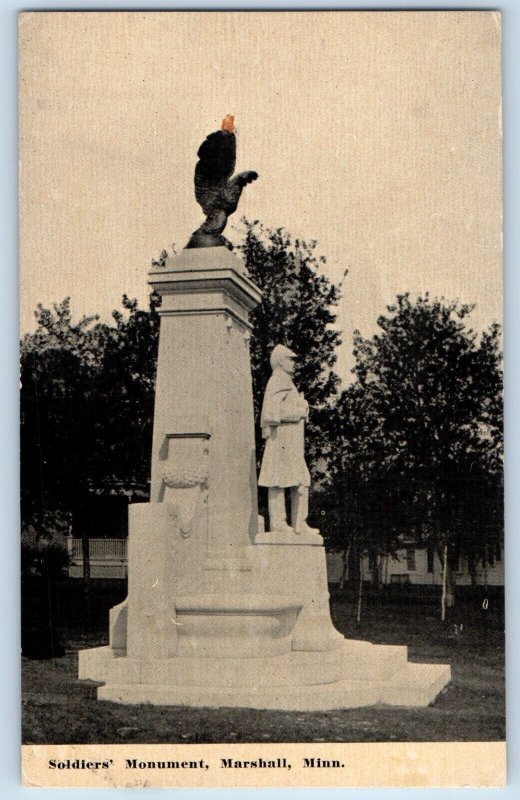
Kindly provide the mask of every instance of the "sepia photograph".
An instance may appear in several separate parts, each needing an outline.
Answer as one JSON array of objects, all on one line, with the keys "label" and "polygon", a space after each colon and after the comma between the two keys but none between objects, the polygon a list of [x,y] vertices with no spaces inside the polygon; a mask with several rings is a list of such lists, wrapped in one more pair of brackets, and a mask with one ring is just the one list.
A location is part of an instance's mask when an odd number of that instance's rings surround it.
[{"label": "sepia photograph", "polygon": [[23,12],[19,18],[20,96],[20,224],[22,755],[25,786],[502,786],[505,780],[505,703],[502,300],[501,14],[492,11],[86,12]]}]

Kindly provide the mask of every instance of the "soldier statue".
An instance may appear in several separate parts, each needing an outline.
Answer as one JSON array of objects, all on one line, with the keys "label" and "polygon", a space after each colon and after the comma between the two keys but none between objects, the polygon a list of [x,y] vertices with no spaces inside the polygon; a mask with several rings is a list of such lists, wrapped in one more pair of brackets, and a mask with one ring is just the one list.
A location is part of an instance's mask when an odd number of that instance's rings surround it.
[{"label": "soldier statue", "polygon": [[[303,395],[297,389],[292,379],[294,373],[296,354],[286,346],[278,344],[274,347],[270,359],[272,374],[265,391],[261,415],[262,434],[266,441],[258,485],[268,487],[268,506],[271,532],[294,534],[318,534],[317,530],[310,528],[307,523],[310,476],[304,457],[304,424],[308,416],[308,404]],[[290,488],[292,528],[286,521],[285,490]]]}]

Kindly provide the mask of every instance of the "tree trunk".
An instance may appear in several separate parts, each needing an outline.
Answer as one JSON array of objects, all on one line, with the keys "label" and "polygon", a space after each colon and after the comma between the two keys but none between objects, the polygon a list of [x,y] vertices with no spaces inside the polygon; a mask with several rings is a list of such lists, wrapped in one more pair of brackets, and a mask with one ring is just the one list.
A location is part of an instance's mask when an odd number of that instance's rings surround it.
[{"label": "tree trunk", "polygon": [[353,585],[357,585],[359,580],[361,557],[359,550],[358,543],[354,540],[349,547],[348,568],[348,579]]},{"label": "tree trunk", "polygon": [[348,572],[349,558],[351,546],[349,541],[349,543],[343,552],[342,561],[342,570],[339,582],[339,589],[342,590],[344,589],[347,578]]},{"label": "tree trunk", "polygon": [[468,560],[468,569],[470,576],[472,589],[475,591],[477,587],[477,563],[475,558],[471,557]]},{"label": "tree trunk", "polygon": [[455,605],[455,593],[456,577],[448,561],[446,565],[446,582],[445,603],[447,608],[453,608]]},{"label": "tree trunk", "polygon": [[374,586],[380,586],[380,581],[379,577],[380,575],[378,557],[377,553],[372,553],[370,557],[370,564],[371,584]]},{"label": "tree trunk", "polygon": [[361,553],[359,556],[359,575],[358,592],[357,615],[357,623],[360,624],[361,620],[362,609],[363,589],[363,564],[362,559],[363,557]]},{"label": "tree trunk", "polygon": [[455,593],[456,579],[452,568],[450,565],[448,555],[448,543],[446,542],[443,549],[439,554],[442,566],[442,587],[441,610],[441,618],[444,622],[446,615],[446,609],[455,607]]},{"label": "tree trunk", "polygon": [[89,538],[83,534],[82,539],[83,576],[83,597],[85,612],[85,617],[88,630],[91,626],[91,610],[90,571],[90,545]]},{"label": "tree trunk", "polygon": [[89,540],[87,536],[82,536],[82,550],[83,572],[83,580],[87,583],[90,579],[90,551]]},{"label": "tree trunk", "polygon": [[379,555],[376,556],[377,572],[377,586],[379,591],[382,592],[383,588],[383,580],[384,562],[384,558]]},{"label": "tree trunk", "polygon": [[442,585],[441,608],[441,620],[445,622],[446,610],[446,599],[447,577],[447,566],[448,548],[447,544],[445,544],[441,559],[442,565]]}]

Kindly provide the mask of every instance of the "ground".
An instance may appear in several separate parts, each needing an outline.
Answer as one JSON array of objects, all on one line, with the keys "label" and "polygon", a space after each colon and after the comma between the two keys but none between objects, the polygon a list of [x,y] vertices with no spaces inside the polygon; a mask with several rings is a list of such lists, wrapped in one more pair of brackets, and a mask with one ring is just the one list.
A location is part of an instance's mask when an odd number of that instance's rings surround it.
[{"label": "ground", "polygon": [[[23,741],[27,744],[112,743],[321,742],[450,741],[505,740],[504,647],[503,604],[499,598],[484,599],[482,591],[477,598],[467,594],[458,604],[447,623],[441,623],[439,605],[435,597],[411,597],[404,594],[379,596],[375,593],[366,598],[361,625],[356,625],[356,603],[340,594],[332,597],[331,608],[335,625],[344,635],[385,644],[409,644],[409,660],[452,664],[452,683],[430,707],[418,709],[379,706],[328,712],[283,712],[225,708],[215,709],[150,706],[125,706],[96,700],[96,684],[77,680],[77,649],[108,643],[104,630],[85,633],[64,632],[65,656],[53,659],[23,659]],[[457,636],[454,625],[463,627]]]}]

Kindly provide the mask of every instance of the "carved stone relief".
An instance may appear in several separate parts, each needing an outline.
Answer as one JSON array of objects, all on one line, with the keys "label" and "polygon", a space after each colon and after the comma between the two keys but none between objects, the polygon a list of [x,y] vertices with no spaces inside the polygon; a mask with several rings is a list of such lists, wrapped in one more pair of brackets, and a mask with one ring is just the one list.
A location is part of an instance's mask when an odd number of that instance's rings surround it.
[{"label": "carved stone relief", "polygon": [[180,534],[185,538],[191,534],[194,521],[207,501],[209,473],[209,433],[180,433],[178,434],[168,434],[166,438],[167,452],[164,467],[161,474],[162,484],[160,495],[160,501],[170,503],[176,507],[176,513]]}]

